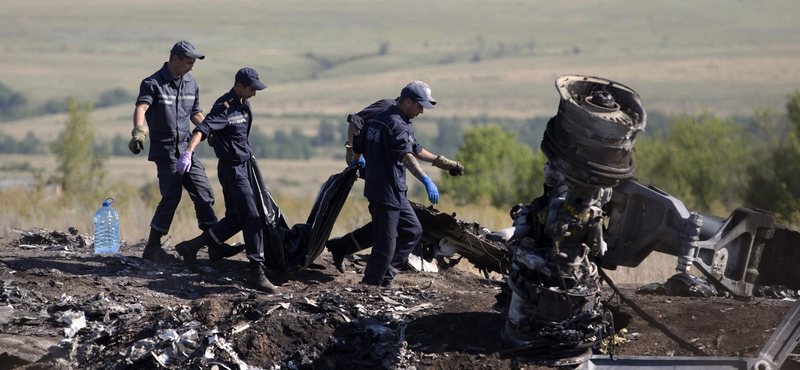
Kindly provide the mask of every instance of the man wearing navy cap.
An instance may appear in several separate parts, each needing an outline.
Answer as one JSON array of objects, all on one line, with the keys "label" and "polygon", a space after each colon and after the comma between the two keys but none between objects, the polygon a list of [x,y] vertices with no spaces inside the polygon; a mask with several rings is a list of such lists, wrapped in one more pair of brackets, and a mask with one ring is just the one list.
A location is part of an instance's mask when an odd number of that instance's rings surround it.
[{"label": "man wearing navy cap", "polygon": [[193,152],[197,145],[213,132],[215,153],[218,158],[218,175],[223,191],[226,208],[225,217],[216,224],[196,238],[176,244],[176,249],[190,270],[197,271],[196,262],[196,254],[203,247],[210,244],[221,244],[241,230],[243,235],[247,257],[250,261],[250,270],[247,280],[253,287],[264,292],[272,293],[277,289],[266,277],[262,268],[264,257],[262,224],[250,180],[250,161],[253,151],[248,139],[253,117],[248,99],[256,96],[256,92],[267,87],[259,79],[258,73],[253,68],[242,68],[235,74],[235,83],[232,89],[217,100],[208,115],[195,129],[191,139],[177,166],[181,173],[191,171]]},{"label": "man wearing navy cap", "polygon": [[406,169],[424,184],[430,202],[434,204],[438,203],[439,196],[437,187],[420,166],[415,157],[414,147],[416,142],[411,124],[411,120],[432,107],[435,102],[431,96],[429,87],[412,83],[403,88],[396,104],[372,117],[354,138],[353,150],[356,156],[363,155],[366,159],[364,196],[370,201],[369,207],[373,224],[373,248],[362,279],[363,284],[382,286],[390,285],[396,274],[406,263],[409,254],[417,244],[422,234],[422,228],[407,198]]},{"label": "man wearing navy cap", "polygon": [[[327,241],[326,245],[333,258],[334,265],[339,272],[344,273],[344,257],[372,246],[373,236],[373,224],[370,222],[365,225],[341,237],[333,238]],[[385,99],[379,100],[357,113],[348,115],[347,120],[349,124],[348,129],[348,141],[345,145],[347,149],[346,160],[348,164],[366,166],[366,163],[361,155],[356,156],[352,151],[353,138],[373,116],[397,104],[401,97],[394,99]],[[433,154],[422,147],[413,135],[413,125],[409,122],[413,139],[412,150],[414,155],[417,160],[431,163],[436,167],[446,171],[452,176],[459,176],[464,174],[464,167],[459,162],[451,160],[443,156]],[[429,102],[435,106],[436,101],[430,97],[430,88],[428,84],[422,81],[412,81],[408,86],[417,85],[425,91]]]},{"label": "man wearing navy cap", "polygon": [[214,195],[203,166],[196,157],[192,157],[192,170],[183,175],[176,170],[178,159],[187,147],[191,133],[190,122],[196,125],[205,119],[199,104],[199,90],[196,80],[189,74],[198,58],[203,60],[205,56],[197,52],[196,47],[187,41],[183,40],[176,43],[171,50],[169,59],[160,70],[142,81],[133,118],[134,126],[128,148],[136,155],[143,149],[145,140],[150,133],[150,143],[148,160],[156,163],[161,199],[150,224],[151,230],[142,257],[146,259],[162,262],[174,261],[174,256],[166,252],[161,245],[161,237],[168,233],[177,207],[182,196],[182,188],[186,189],[194,205],[199,228],[205,231],[218,221],[213,207]]}]

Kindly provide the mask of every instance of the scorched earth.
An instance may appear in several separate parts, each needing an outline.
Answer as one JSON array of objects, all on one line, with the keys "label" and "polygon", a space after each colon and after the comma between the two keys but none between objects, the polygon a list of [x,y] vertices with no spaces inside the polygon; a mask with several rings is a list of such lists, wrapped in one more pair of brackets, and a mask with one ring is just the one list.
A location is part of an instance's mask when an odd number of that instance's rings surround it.
[{"label": "scorched earth", "polygon": [[[325,251],[311,268],[292,275],[272,274],[269,278],[280,285],[278,294],[266,295],[250,289],[243,282],[247,261],[243,255],[211,264],[202,250],[198,256],[201,273],[190,273],[180,261],[165,265],[140,259],[145,241],[124,244],[118,255],[96,255],[87,244],[87,234],[38,229],[15,232],[13,240],[6,240],[0,247],[0,369],[401,369],[545,369],[505,357],[508,348],[500,334],[506,318],[493,308],[503,282],[453,268],[434,273],[403,271],[390,289],[370,287],[358,284],[368,255],[357,255],[345,262],[347,273],[338,275]],[[757,298],[745,302],[723,297],[698,298],[635,294],[639,286],[623,285],[621,291],[682,340],[710,355],[755,357],[793,303],[789,300]],[[614,313],[617,329],[626,329],[616,353],[622,355],[659,356],[687,356],[696,355],[635,314],[603,285],[604,305]],[[797,368],[796,356],[792,356],[783,369]]]}]

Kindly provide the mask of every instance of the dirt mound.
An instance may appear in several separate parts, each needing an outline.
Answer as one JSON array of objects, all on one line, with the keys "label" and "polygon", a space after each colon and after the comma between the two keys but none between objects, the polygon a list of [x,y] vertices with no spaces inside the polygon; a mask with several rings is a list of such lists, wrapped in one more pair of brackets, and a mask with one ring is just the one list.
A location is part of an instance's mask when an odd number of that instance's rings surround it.
[{"label": "dirt mound", "polygon": [[[179,262],[165,266],[140,259],[144,242],[123,246],[117,255],[96,255],[86,245],[85,234],[55,233],[53,238],[18,239],[0,247],[0,369],[239,369],[358,369],[507,369],[519,366],[515,360],[500,356],[507,348],[500,336],[506,318],[492,308],[503,284],[455,269],[446,269],[438,273],[402,272],[391,287],[378,289],[358,284],[365,264],[364,255],[346,261],[346,274],[337,274],[326,251],[313,267],[292,275],[272,275],[268,277],[280,286],[278,294],[264,295],[243,285],[247,263],[243,255],[211,264],[202,250],[198,258],[201,273],[191,273]],[[636,286],[621,286],[623,292],[684,341],[711,355],[755,357],[792,304],[789,300],[755,298],[747,303],[725,298],[698,298],[635,294]],[[603,287],[605,303],[615,314],[618,329],[626,327],[628,340],[615,349],[617,354],[655,356],[687,356],[695,354],[640,318]],[[40,237],[49,231],[33,230]]]}]

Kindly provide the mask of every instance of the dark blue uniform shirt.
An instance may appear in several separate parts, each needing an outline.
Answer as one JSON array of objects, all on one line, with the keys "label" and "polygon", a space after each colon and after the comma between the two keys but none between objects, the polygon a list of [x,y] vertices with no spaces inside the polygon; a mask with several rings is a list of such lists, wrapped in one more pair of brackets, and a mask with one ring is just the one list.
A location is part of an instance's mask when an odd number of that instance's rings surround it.
[{"label": "dark blue uniform shirt", "polygon": [[185,150],[191,137],[191,117],[196,114],[202,112],[199,103],[199,90],[196,80],[188,73],[178,79],[173,79],[165,63],[161,69],[141,82],[136,104],[147,102],[150,106],[144,115],[149,128],[150,146],[148,160],[156,162],[175,162]]},{"label": "dark blue uniform shirt", "polygon": [[[398,100],[386,99],[382,99],[361,110],[360,112],[353,114],[349,114],[347,118],[347,122],[352,122],[357,128],[358,132],[362,129],[365,123],[369,121],[374,116],[379,113],[386,111],[390,107],[396,106]],[[420,153],[423,148],[413,135],[413,127],[411,131],[413,142],[413,154],[416,155]],[[408,125],[411,125],[410,120]]]},{"label": "dark blue uniform shirt", "polygon": [[352,122],[357,128],[360,131],[363,127],[365,122],[367,122],[375,115],[386,110],[390,107],[396,105],[396,100],[388,99],[382,99],[361,110],[360,112],[353,114],[349,114],[347,118],[347,122]]},{"label": "dark blue uniform shirt", "polygon": [[250,159],[253,152],[248,139],[252,119],[251,108],[247,100],[241,101],[233,89],[219,98],[201,124],[196,127],[194,131],[201,131],[205,139],[212,130],[214,134],[213,146],[216,156],[221,160],[229,161],[235,163],[244,163]]},{"label": "dark blue uniform shirt", "polygon": [[403,112],[396,106],[391,106],[385,111],[373,116],[354,139],[354,152],[363,154],[366,160],[364,196],[371,202],[378,202],[395,207],[399,207],[407,202],[406,195],[407,188],[406,179],[406,169],[401,160],[404,155],[413,152],[415,140],[411,123]]}]

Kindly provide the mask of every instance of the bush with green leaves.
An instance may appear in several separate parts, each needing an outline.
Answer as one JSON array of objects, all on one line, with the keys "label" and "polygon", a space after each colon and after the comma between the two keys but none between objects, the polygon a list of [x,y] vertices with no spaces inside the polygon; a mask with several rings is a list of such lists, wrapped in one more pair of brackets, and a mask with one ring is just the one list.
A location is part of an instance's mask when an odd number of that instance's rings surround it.
[{"label": "bush with green leaves", "polygon": [[515,132],[504,132],[497,124],[483,127],[477,127],[467,130],[464,135],[464,142],[454,158],[465,166],[465,175],[456,177],[446,176],[442,178],[442,192],[450,195],[459,203],[476,203],[487,202],[496,207],[510,207],[518,203],[528,203],[542,194],[543,168],[546,158],[539,150],[535,153],[530,147],[519,142]]},{"label": "bush with green leaves", "polygon": [[729,119],[718,118],[706,113],[695,116],[682,116],[673,119],[666,132],[641,138],[637,143],[634,156],[636,169],[635,175],[643,181],[652,184],[681,200],[688,208],[705,212],[728,210],[728,205],[741,204],[748,182],[747,169],[753,155],[745,128],[741,125]]},{"label": "bush with green leaves", "polygon": [[91,102],[82,102],[73,97],[68,100],[68,116],[64,130],[60,132],[57,140],[51,144],[51,150],[56,156],[57,168],[55,173],[51,176],[50,181],[60,186],[66,194],[72,194],[89,193],[104,180],[106,174],[104,164],[107,158],[102,151],[95,148],[94,143],[94,126],[90,119],[90,115],[93,109]]},{"label": "bush with green leaves", "polygon": [[754,163],[749,167],[750,181],[746,196],[746,200],[749,206],[773,211],[780,221],[796,225],[800,222],[800,91],[796,91],[789,96],[786,105],[786,117],[778,116],[767,110],[756,111],[755,121],[764,138],[763,143],[757,150],[754,156]]}]

